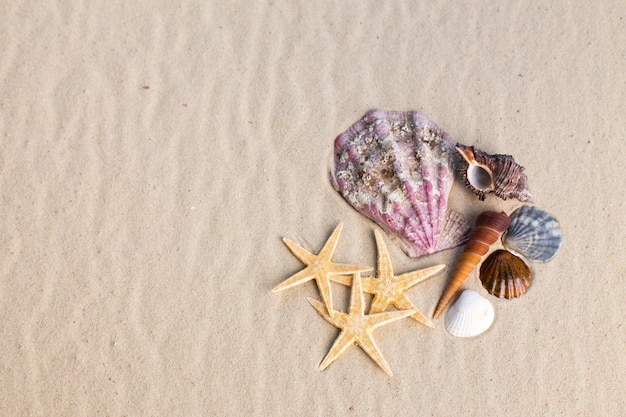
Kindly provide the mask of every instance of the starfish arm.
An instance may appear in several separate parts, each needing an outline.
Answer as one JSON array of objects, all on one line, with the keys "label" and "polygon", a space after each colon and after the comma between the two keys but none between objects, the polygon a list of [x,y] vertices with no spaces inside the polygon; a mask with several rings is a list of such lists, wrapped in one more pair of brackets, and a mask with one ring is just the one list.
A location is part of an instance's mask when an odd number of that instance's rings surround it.
[{"label": "starfish arm", "polygon": [[311,305],[325,320],[331,324],[336,327],[341,328],[344,318],[345,314],[339,311],[335,311],[333,317],[331,318],[326,308],[324,303],[318,300],[314,299],[308,296],[307,299]]},{"label": "starfish arm", "polygon": [[322,259],[330,260],[337,245],[339,238],[343,225],[341,222],[335,229],[324,245],[322,249],[320,250],[319,255]]},{"label": "starfish arm", "polygon": [[378,288],[380,284],[380,280],[374,277],[362,277],[361,282],[363,291],[364,291],[371,294],[375,294],[380,291],[379,290]]},{"label": "starfish arm", "polygon": [[369,314],[379,313],[385,311],[389,304],[390,303],[381,296],[382,295],[376,294],[374,291],[374,296],[371,303],[370,308]]},{"label": "starfish arm", "polygon": [[407,289],[435,276],[438,273],[445,269],[445,264],[441,264],[435,266],[415,271],[410,272],[400,275],[396,277],[396,282],[401,283],[404,288]]},{"label": "starfish arm", "polygon": [[316,256],[307,251],[301,247],[291,240],[283,237],[283,241],[288,247],[293,254],[304,263],[308,265],[312,263]]},{"label": "starfish arm", "polygon": [[335,282],[341,284],[345,286],[351,286],[352,284],[352,275],[344,275],[330,274],[329,277],[332,282]]},{"label": "starfish arm", "polygon": [[299,285],[308,281],[314,278],[314,275],[310,267],[306,267],[306,268],[293,275],[272,289],[272,292],[276,292]]},{"label": "starfish arm", "polygon": [[393,302],[393,305],[400,310],[415,310],[414,314],[409,317],[429,327],[434,328],[434,325],[424,314],[417,310],[413,303],[410,301],[406,295],[402,296],[404,297],[398,299]]},{"label": "starfish arm", "polygon": [[330,286],[330,281],[327,274],[326,276],[317,276],[315,277],[317,284],[321,297],[325,304],[328,313],[331,319],[334,317],[334,311],[332,303],[332,294]]},{"label": "starfish arm", "polygon": [[372,314],[366,316],[368,325],[372,330],[381,326],[388,324],[392,322],[409,316],[415,313],[415,310],[403,310],[399,311],[390,311]]},{"label": "starfish arm", "polygon": [[364,316],[364,302],[360,275],[358,272],[354,274],[352,283],[351,292],[351,296],[349,310],[349,315],[360,316]]},{"label": "starfish arm", "polygon": [[334,274],[352,274],[358,272],[365,272],[370,271],[374,268],[368,266],[364,266],[345,264],[336,263],[330,262],[329,273]]},{"label": "starfish arm", "polygon": [[394,375],[393,374],[389,366],[383,357],[381,353],[374,340],[372,335],[368,333],[365,337],[357,339],[358,344],[378,366],[380,366],[390,377]]},{"label": "starfish arm", "polygon": [[388,251],[381,234],[375,229],[375,237],[377,248],[378,255],[377,260],[377,276],[381,278],[393,277],[393,271]]},{"label": "starfish arm", "polygon": [[428,327],[433,328],[435,328],[435,326],[424,314],[419,311],[416,311],[413,315],[409,316],[413,319],[423,324]]},{"label": "starfish arm", "polygon": [[319,367],[320,370],[324,370],[326,368],[340,356],[349,346],[353,345],[355,341],[355,337],[353,333],[344,330],[340,334],[335,341],[327,354],[322,361]]}]

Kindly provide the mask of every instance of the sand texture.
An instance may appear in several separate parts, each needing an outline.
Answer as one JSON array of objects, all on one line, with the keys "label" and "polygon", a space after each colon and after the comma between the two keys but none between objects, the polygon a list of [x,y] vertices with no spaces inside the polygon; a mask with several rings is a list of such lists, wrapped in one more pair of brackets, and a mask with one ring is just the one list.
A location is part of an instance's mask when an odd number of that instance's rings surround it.
[{"label": "sand texture", "polygon": [[[623,0],[530,2],[324,1],[71,1],[3,2],[0,6],[0,350],[0,415],[5,416],[613,416],[626,415],[626,226],[625,144],[626,140],[626,4]],[[370,109],[421,110],[457,141],[491,152],[511,154],[525,168],[536,203],[559,218],[565,238],[561,252],[548,264],[531,264],[536,278],[525,296],[511,301],[490,297],[495,309],[495,323],[485,334],[465,341],[446,334],[443,313],[431,328],[406,318],[375,330],[376,343],[394,374],[390,379],[359,347],[351,347],[323,372],[317,369],[339,333],[310,306],[306,297],[321,298],[313,281],[275,294],[271,289],[304,267],[281,240],[286,237],[315,254],[341,221],[345,224],[333,261],[376,267],[375,224],[352,209],[330,185],[334,139]],[[411,301],[430,318],[462,248],[410,259],[385,235],[395,274],[446,263],[445,272],[407,291]],[[482,210],[512,211],[522,203],[490,196],[482,203],[456,180],[448,205],[473,221]],[[332,283],[334,309],[347,311],[350,288]],[[463,285],[487,296],[474,272]]]}]

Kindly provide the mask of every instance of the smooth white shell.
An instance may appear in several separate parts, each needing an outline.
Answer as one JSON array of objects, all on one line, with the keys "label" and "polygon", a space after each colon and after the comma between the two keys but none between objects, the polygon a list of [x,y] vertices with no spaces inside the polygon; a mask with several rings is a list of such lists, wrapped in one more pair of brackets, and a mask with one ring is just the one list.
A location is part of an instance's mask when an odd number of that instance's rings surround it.
[{"label": "smooth white shell", "polygon": [[494,319],[494,310],[491,302],[476,292],[468,289],[463,292],[454,304],[448,310],[445,323],[446,329],[452,336],[461,337],[472,337],[480,334],[486,331],[491,325]]}]

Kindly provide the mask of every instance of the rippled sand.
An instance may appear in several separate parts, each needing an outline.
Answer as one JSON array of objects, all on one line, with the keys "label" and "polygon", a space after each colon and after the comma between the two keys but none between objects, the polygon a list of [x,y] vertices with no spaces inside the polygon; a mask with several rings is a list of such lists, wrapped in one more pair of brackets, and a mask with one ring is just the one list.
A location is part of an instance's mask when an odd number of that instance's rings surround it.
[{"label": "rippled sand", "polygon": [[[576,2],[367,2],[257,1],[126,2],[110,1],[5,2],[0,8],[0,214],[0,414],[15,416],[272,416],[617,415],[626,408],[626,331],[623,303],[626,298],[624,147],[626,118],[626,7],[622,1]],[[317,367],[339,333],[310,307],[305,297],[320,297],[313,282],[276,294],[270,290],[303,266],[280,240],[285,236],[315,253],[340,221],[345,227],[334,260],[375,266],[374,224],[354,211],[329,184],[334,138],[372,108],[422,111],[455,139],[493,153],[510,153],[525,167],[536,204],[557,216],[566,238],[560,254],[548,264],[533,264],[535,279],[527,294],[514,301],[492,299],[497,317],[490,331],[472,340],[454,339],[444,331],[442,314],[433,330],[406,319],[377,330],[376,341],[395,375],[390,379],[356,346],[321,373]],[[390,242],[390,255],[397,274],[445,262],[448,272],[410,291],[411,300],[431,316],[460,249],[411,260]],[[482,203],[456,182],[449,205],[473,219],[484,209],[512,211],[521,204],[490,197]],[[350,291],[333,283],[335,309],[347,309]],[[474,273],[464,286],[483,291]]]}]

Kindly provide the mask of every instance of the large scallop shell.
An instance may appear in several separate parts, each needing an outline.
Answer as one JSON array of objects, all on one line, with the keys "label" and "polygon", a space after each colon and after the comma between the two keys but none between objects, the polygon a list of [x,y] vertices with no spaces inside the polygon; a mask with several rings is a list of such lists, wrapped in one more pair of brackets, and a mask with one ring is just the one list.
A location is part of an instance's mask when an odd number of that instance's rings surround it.
[{"label": "large scallop shell", "polygon": [[335,139],[335,167],[333,182],[335,189],[358,211],[374,221],[390,234],[398,239],[403,250],[412,258],[459,246],[467,241],[470,225],[463,215],[447,209],[447,201],[454,179],[454,163],[453,152],[449,136],[420,112],[400,112],[372,110]]},{"label": "large scallop shell", "polygon": [[518,297],[525,293],[531,282],[531,270],[522,259],[506,250],[497,250],[492,253],[483,263],[480,268],[480,279],[484,288],[491,294],[501,298],[505,298],[510,299],[514,297]]},{"label": "large scallop shell", "polygon": [[562,241],[562,231],[558,221],[555,217],[545,211],[534,206],[523,206],[512,213],[510,226],[503,236],[502,240],[505,247],[510,250],[521,255],[530,260],[541,262],[546,262],[554,258],[561,247]]},{"label": "large scallop shell", "polygon": [[478,196],[480,200],[484,200],[487,194],[492,193],[505,200],[512,197],[524,202],[532,202],[533,198],[528,188],[528,180],[523,167],[516,162],[512,156],[499,154],[491,155],[473,147],[457,144],[456,149],[462,158],[460,171],[468,188]]},{"label": "large scallop shell", "polygon": [[494,319],[494,309],[491,302],[476,292],[468,289],[462,292],[458,299],[448,310],[445,323],[446,329],[451,335],[458,337],[470,337],[478,335],[486,331],[491,325]]}]

